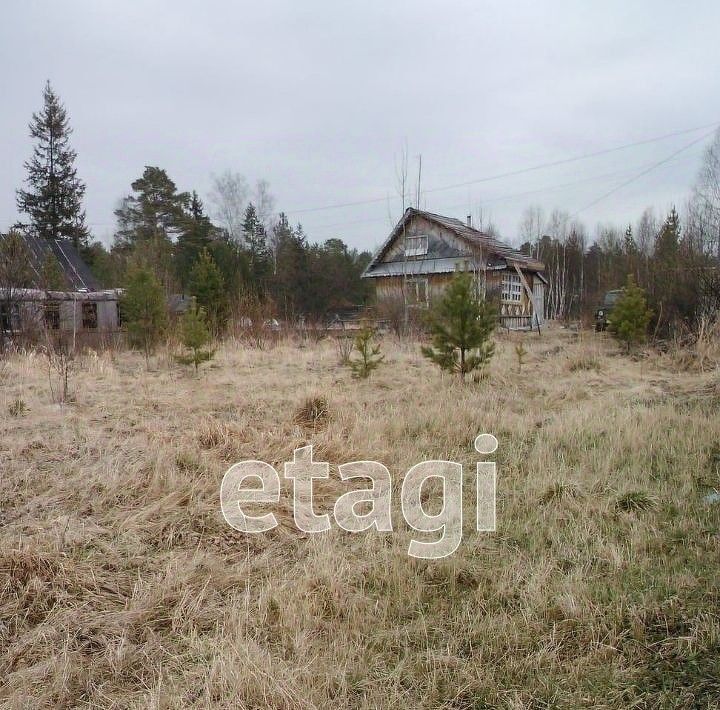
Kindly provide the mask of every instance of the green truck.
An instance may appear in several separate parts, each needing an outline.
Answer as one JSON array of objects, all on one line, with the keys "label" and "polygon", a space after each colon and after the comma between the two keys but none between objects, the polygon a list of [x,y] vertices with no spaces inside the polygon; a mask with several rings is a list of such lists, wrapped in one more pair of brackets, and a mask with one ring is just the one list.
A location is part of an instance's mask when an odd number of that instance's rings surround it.
[{"label": "green truck", "polygon": [[608,291],[605,295],[603,302],[597,309],[595,313],[595,332],[601,332],[606,330],[611,321],[610,319],[613,308],[624,292],[624,289]]}]

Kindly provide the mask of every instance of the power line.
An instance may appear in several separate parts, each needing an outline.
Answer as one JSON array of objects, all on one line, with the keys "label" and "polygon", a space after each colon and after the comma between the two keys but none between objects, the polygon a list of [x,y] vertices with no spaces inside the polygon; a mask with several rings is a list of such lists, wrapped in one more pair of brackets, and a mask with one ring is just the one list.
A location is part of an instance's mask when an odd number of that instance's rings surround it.
[{"label": "power line", "polygon": [[645,169],[628,180],[622,183],[596,199],[574,213],[571,217],[571,219],[577,216],[582,212],[596,205],[603,200],[630,184],[641,178],[674,158],[678,155],[710,136],[715,131],[713,130],[694,140],[677,150],[667,157]]},{"label": "power line", "polygon": [[[696,127],[677,131],[589,153],[553,161],[457,183],[422,190],[422,195],[455,189],[515,176],[581,161],[644,145],[695,132],[712,127],[711,131],[696,139],[660,162],[654,164],[639,174],[577,211],[573,217],[596,204],[617,191],[667,162],[680,153],[712,135],[716,127],[720,126],[720,122],[713,122]],[[289,215],[298,215],[377,203],[384,202],[394,198],[387,196],[342,203],[283,211]],[[113,226],[113,223],[103,222],[91,222],[87,226]],[[358,221],[344,224],[353,224],[363,222],[367,220]]]},{"label": "power line", "polygon": [[[715,129],[720,122],[714,122],[702,126],[681,130],[655,137],[568,158],[539,164],[532,166],[471,180],[423,190],[423,194],[431,193],[449,190],[527,173],[580,161],[624,150],[630,148],[661,141],[670,138],[691,133],[711,127]],[[289,215],[294,215],[383,202],[389,200],[388,196],[328,205],[317,207],[303,208],[284,211]]]},{"label": "power line", "polygon": [[[552,185],[547,187],[486,198],[474,201],[478,206],[482,206],[498,202],[559,190],[577,185],[599,181],[630,174],[632,170],[624,169],[567,182]],[[316,225],[311,229],[314,235],[318,230],[333,229],[361,224],[378,223],[386,220],[388,216],[383,217],[372,217],[355,220]],[[465,202],[441,206],[435,209],[451,210],[468,207],[468,201]],[[645,167],[657,167],[656,163]]]}]

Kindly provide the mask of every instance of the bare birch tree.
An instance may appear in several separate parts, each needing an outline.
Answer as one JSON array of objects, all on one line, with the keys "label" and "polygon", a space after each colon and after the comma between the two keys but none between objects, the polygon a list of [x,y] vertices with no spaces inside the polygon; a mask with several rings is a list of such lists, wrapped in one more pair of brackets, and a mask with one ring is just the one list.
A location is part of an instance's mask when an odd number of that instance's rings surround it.
[{"label": "bare birch tree", "polygon": [[250,193],[247,182],[244,176],[237,172],[227,170],[220,174],[212,176],[212,187],[209,197],[213,210],[213,216],[227,232],[230,238],[241,245],[244,240],[242,227],[244,216]]},{"label": "bare birch tree", "polygon": [[720,129],[718,129],[711,144],[706,149],[693,192],[693,217],[696,223],[695,227],[702,235],[705,251],[713,254],[720,260]]}]

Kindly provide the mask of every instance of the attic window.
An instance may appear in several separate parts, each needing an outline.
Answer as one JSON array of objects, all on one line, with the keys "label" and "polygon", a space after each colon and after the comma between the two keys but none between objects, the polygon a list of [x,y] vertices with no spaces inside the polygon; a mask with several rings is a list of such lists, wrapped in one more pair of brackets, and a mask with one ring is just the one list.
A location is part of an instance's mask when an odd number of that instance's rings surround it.
[{"label": "attic window", "polygon": [[409,257],[412,256],[418,256],[427,254],[428,250],[428,235],[415,235],[413,236],[407,236],[405,246],[405,255]]},{"label": "attic window", "polygon": [[522,287],[520,277],[515,273],[505,272],[502,276],[502,281],[501,300],[508,302],[515,302],[517,303],[521,301]]}]

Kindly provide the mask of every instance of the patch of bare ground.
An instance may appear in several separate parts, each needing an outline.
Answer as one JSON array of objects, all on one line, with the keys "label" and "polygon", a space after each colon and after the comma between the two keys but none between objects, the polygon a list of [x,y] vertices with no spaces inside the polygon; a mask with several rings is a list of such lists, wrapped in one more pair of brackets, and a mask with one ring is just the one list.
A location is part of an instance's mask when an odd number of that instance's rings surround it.
[{"label": "patch of bare ground", "polygon": [[[719,505],[705,502],[707,493],[720,488],[720,426],[717,370],[676,370],[660,357],[628,358],[604,335],[556,330],[522,338],[527,355],[519,372],[513,336],[499,334],[497,354],[484,381],[462,385],[421,358],[417,343],[384,338],[386,361],[366,382],[353,379],[330,341],[299,348],[290,341],[260,352],[226,343],[211,366],[196,378],[159,356],[148,373],[140,356],[130,353],[87,355],[74,381],[75,402],[62,406],[51,404],[44,366],[39,355],[13,356],[3,371],[0,409],[0,707],[207,708],[523,708],[714,707],[720,697]],[[386,463],[394,477],[396,514],[402,473],[423,458],[464,462],[470,483],[477,458],[471,443],[483,431],[499,438],[498,532],[491,534],[466,529],[458,552],[443,561],[425,562],[407,557],[409,532],[397,513],[394,533],[301,535],[293,525],[289,487],[273,509],[281,524],[268,534],[246,537],[226,526],[219,509],[219,485],[225,469],[238,459],[257,458],[281,467],[298,445],[315,444],[315,459],[332,463],[331,479],[318,489],[321,513],[346,489],[334,466],[345,461],[372,459]],[[465,486],[466,519],[474,517],[474,487]],[[25,406],[5,415],[19,398]]]}]

